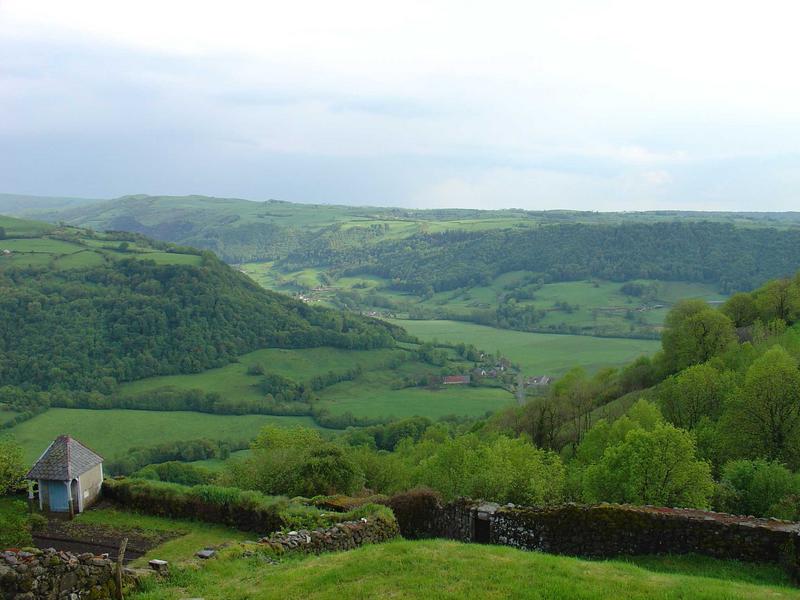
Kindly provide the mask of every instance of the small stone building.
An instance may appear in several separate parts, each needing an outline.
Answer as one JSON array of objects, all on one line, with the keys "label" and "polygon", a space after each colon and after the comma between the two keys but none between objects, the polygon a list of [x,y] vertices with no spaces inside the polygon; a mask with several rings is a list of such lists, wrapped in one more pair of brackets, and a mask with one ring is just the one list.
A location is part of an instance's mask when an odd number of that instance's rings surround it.
[{"label": "small stone building", "polygon": [[31,489],[34,481],[38,482],[39,505],[40,509],[58,513],[67,513],[71,516],[85,510],[95,502],[100,494],[103,478],[103,458],[70,436],[62,435],[52,442],[25,477],[31,481]]}]

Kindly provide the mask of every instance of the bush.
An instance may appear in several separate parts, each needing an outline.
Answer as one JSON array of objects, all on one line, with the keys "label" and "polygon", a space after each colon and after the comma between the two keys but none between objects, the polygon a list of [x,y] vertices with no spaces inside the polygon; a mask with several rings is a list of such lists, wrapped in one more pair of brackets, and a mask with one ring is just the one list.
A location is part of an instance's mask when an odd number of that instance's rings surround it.
[{"label": "bush", "polygon": [[785,516],[785,510],[779,506],[786,498],[800,493],[800,483],[797,476],[780,463],[760,460],[737,460],[728,462],[723,469],[720,485],[722,492],[717,508],[726,512],[764,517],[769,516]]},{"label": "bush", "polygon": [[15,500],[0,506],[0,550],[14,547],[18,548],[32,545],[31,531],[32,525],[32,519],[24,502],[20,500]]},{"label": "bush", "polygon": [[149,465],[137,471],[130,476],[150,480],[168,482],[191,486],[211,483],[216,479],[216,474],[208,469],[189,464],[176,461],[171,461],[163,463]]},{"label": "bush", "polygon": [[442,505],[442,497],[436,492],[428,488],[417,488],[397,494],[388,499],[385,503],[393,512],[403,536],[410,539],[414,539],[426,536],[426,532],[430,530],[427,524]]}]

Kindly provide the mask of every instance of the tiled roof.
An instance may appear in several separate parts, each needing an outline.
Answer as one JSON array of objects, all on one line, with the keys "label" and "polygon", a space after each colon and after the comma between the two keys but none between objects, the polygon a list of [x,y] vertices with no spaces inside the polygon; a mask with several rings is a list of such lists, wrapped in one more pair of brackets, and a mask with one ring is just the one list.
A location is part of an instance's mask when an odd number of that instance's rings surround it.
[{"label": "tiled roof", "polygon": [[79,476],[99,464],[103,463],[103,458],[66,434],[57,438],[45,451],[27,474],[27,479],[39,479],[67,481]]}]

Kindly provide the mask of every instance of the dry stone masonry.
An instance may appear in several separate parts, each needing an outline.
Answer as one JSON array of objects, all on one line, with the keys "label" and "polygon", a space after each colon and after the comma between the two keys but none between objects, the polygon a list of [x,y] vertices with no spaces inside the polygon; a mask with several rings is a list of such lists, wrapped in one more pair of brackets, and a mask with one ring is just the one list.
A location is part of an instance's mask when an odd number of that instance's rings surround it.
[{"label": "dry stone masonry", "polygon": [[717,558],[757,562],[769,562],[781,565],[796,579],[800,579],[800,523],[740,516],[698,510],[606,504],[590,506],[571,504],[554,507],[517,507],[463,500],[443,504],[420,498],[417,511],[406,510],[397,518],[404,537],[414,538],[435,537],[508,546],[557,554],[604,558],[623,555],[672,554],[696,553]]},{"label": "dry stone masonry", "polygon": [[399,536],[399,530],[395,521],[381,518],[371,518],[339,523],[329,528],[322,529],[293,531],[286,533],[277,533],[258,541],[269,546],[279,554],[287,552],[318,553],[330,551],[350,550],[369,543],[380,543]]},{"label": "dry stone masonry", "polygon": [[50,549],[44,550],[32,549],[28,551],[6,551],[0,554],[0,599],[5,600],[100,600],[114,597],[116,590],[114,563],[107,558],[89,553],[77,555]]}]

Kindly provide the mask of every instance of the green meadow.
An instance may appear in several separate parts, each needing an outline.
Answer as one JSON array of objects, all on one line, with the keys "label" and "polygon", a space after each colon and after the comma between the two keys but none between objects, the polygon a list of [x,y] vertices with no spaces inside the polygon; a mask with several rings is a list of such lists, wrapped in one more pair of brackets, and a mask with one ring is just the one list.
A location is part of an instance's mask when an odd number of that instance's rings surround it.
[{"label": "green meadow", "polygon": [[[47,232],[55,228],[55,226],[44,222],[9,217],[0,215],[0,226],[4,229],[6,237],[10,238],[17,237],[37,236]],[[4,242],[0,240],[0,246],[4,246]]]},{"label": "green meadow", "polygon": [[323,389],[317,393],[323,407],[338,415],[349,412],[355,416],[372,418],[401,417],[419,415],[436,418],[446,415],[481,416],[504,406],[513,399],[510,393],[497,388],[457,386],[433,390],[417,387],[394,389],[404,376],[412,375],[418,378],[437,371],[434,367],[413,360],[402,363],[397,368],[383,368],[386,361],[401,350],[384,349],[365,351],[356,351],[331,348],[291,349],[264,349],[240,356],[238,362],[196,374],[154,377],[124,384],[119,388],[120,395],[131,396],[161,388],[201,389],[207,392],[216,392],[235,400],[257,400],[264,396],[259,387],[262,378],[247,374],[248,367],[255,364],[262,365],[267,373],[276,373],[300,382],[330,371],[341,372],[360,364],[365,372],[355,380],[341,382]]},{"label": "green meadow", "polygon": [[133,596],[134,600],[176,600],[199,596],[208,600],[324,599],[337,600],[342,598],[497,599],[515,598],[535,600],[628,600],[649,598],[663,600],[706,600],[800,598],[800,590],[792,587],[789,578],[779,567],[715,560],[697,556],[632,558],[619,560],[597,561],[522,551],[507,547],[479,545],[437,540],[421,541],[396,540],[388,543],[364,546],[356,550],[303,557],[286,557],[277,564],[267,564],[255,557],[226,556],[204,563],[201,568],[186,567],[161,583],[152,582],[148,590]]},{"label": "green meadow", "polygon": [[172,412],[124,410],[51,409],[13,428],[10,432],[23,449],[26,462],[33,462],[40,456],[50,442],[59,435],[68,433],[109,460],[124,454],[132,448],[175,441],[205,438],[216,440],[245,441],[252,439],[264,424],[298,425],[317,427],[312,419],[307,417],[280,417],[261,415],[231,416],[178,411]]},{"label": "green meadow", "polygon": [[0,410],[0,425],[11,420],[21,413],[11,410]]},{"label": "green meadow", "polygon": [[240,356],[237,362],[218,368],[195,374],[154,377],[123,384],[118,391],[121,395],[132,396],[159,388],[170,387],[181,389],[201,389],[207,392],[217,392],[233,399],[256,400],[264,396],[258,387],[262,378],[247,374],[248,367],[257,364],[263,366],[267,373],[276,373],[300,382],[330,371],[338,372],[348,370],[360,363],[365,369],[374,368],[390,358],[393,351],[388,349],[370,350],[348,350],[322,347],[324,348],[294,349],[290,350],[273,348],[260,350]]},{"label": "green meadow", "polygon": [[655,340],[593,337],[589,336],[533,333],[498,329],[465,322],[437,320],[392,320],[422,340],[445,342],[464,342],[489,352],[499,351],[515,363],[528,375],[542,374],[561,375],[574,366],[579,366],[591,372],[604,367],[615,367],[623,365],[642,355],[655,353],[660,347],[660,342]]},{"label": "green meadow", "polygon": [[380,370],[367,373],[356,380],[341,382],[319,391],[321,405],[337,415],[349,412],[357,417],[384,418],[390,417],[401,418],[420,415],[434,419],[448,415],[477,417],[503,408],[514,401],[512,394],[500,388],[488,387],[472,387],[464,385],[443,385],[435,389],[416,387],[391,389],[401,373],[413,370],[413,365],[404,365],[398,370]]}]

